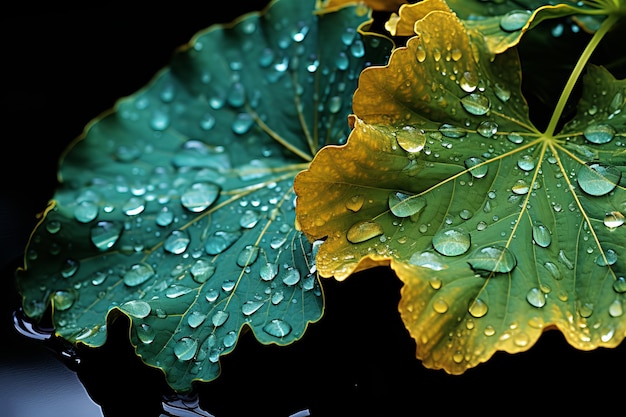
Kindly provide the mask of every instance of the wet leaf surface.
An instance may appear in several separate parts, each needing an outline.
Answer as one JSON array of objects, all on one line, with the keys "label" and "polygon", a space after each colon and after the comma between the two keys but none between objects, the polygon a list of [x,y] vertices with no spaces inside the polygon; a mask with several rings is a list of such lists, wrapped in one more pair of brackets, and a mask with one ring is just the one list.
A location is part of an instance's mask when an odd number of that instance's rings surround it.
[{"label": "wet leaf surface", "polygon": [[546,329],[558,328],[572,346],[583,350],[617,346],[626,336],[626,319],[623,313],[626,234],[622,226],[626,203],[624,178],[626,121],[624,114],[626,81],[615,79],[605,68],[589,65],[583,79],[583,93],[575,116],[559,132],[538,130],[529,119],[528,107],[521,93],[521,70],[514,48],[496,56],[478,39],[471,39],[461,21],[451,13],[435,10],[414,25],[418,36],[394,51],[387,67],[368,68],[362,73],[354,100],[353,130],[346,145],[321,149],[308,170],[296,176],[297,221],[311,240],[323,240],[316,259],[320,275],[343,280],[356,271],[390,264],[404,284],[399,308],[403,321],[417,344],[417,355],[426,366],[458,374],[489,359],[496,351],[519,352],[529,349]]},{"label": "wet leaf surface", "polygon": [[26,315],[41,319],[51,303],[56,333],[69,341],[100,347],[107,338],[107,316],[122,313],[130,318],[130,339],[142,361],[164,370],[169,384],[176,390],[187,391],[194,380],[209,381],[220,375],[219,357],[232,351],[242,331],[251,329],[259,343],[285,345],[300,339],[309,324],[320,319],[324,303],[310,244],[295,227],[293,178],[323,145],[345,142],[349,130],[346,120],[359,71],[366,65],[366,48],[376,57],[381,41],[369,45],[356,29],[370,17],[363,8],[345,7],[326,14],[314,14],[314,2],[274,1],[263,12],[247,14],[231,24],[208,27],[176,52],[170,65],[157,74],[146,87],[116,102],[115,107],[93,120],[62,156],[59,172],[60,185],[28,242],[24,267],[18,271],[17,282]]}]

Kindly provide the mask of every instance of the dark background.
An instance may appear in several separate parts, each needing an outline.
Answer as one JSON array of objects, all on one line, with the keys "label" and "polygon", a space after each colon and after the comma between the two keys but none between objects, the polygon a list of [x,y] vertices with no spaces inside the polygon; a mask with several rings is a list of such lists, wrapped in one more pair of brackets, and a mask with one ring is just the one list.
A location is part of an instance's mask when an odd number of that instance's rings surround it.
[{"label": "dark background", "polygon": [[[13,12],[2,14],[1,34],[3,141],[0,204],[0,258],[2,270],[0,388],[0,411],[6,417],[97,416],[98,406],[106,416],[159,416],[161,394],[167,392],[160,372],[143,366],[129,346],[126,325],[122,320],[111,326],[109,339],[103,348],[80,352],[82,359],[80,366],[69,368],[42,343],[24,338],[13,329],[11,313],[20,306],[12,275],[22,261],[22,254],[31,230],[54,192],[58,158],[65,147],[78,136],[89,121],[114,105],[115,101],[142,88],[158,70],[167,65],[175,49],[190,40],[194,33],[216,22],[228,22],[245,11],[260,10],[268,1],[230,1],[219,5],[229,9],[216,12],[217,3],[152,5],[150,10],[111,5],[36,8],[15,3]],[[489,361],[457,377],[424,368],[415,357],[415,345],[405,329],[397,311],[401,283],[384,267],[356,275],[342,283],[325,280],[326,312],[322,321],[311,325],[302,340],[288,347],[262,346],[249,335],[243,336],[234,352],[222,359],[222,375],[215,381],[198,386],[202,408],[218,417],[269,415],[283,417],[308,409],[312,416],[403,416],[434,412],[448,415],[475,412],[495,413],[548,411],[619,410],[626,371],[626,346],[585,352],[572,349],[558,332],[548,332],[527,352],[515,355],[498,353]],[[38,414],[27,414],[35,403],[40,407]],[[69,381],[66,390],[57,389],[61,381]],[[40,396],[49,387],[52,397]]]}]

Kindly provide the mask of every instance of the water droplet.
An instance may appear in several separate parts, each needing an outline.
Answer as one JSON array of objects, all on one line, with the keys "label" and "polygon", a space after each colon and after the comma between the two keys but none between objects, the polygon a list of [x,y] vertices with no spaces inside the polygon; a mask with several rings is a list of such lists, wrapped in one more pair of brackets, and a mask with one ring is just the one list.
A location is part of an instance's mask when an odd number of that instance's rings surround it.
[{"label": "water droplet", "polygon": [[516,267],[517,263],[515,255],[508,249],[502,246],[492,245],[479,248],[469,257],[468,262],[473,269],[479,273],[484,272],[490,273],[491,272],[507,273],[512,271]]},{"label": "water droplet", "polygon": [[490,138],[497,133],[498,128],[498,124],[492,121],[484,121],[479,124],[477,128],[477,132],[482,136],[486,138]]},{"label": "water droplet", "polygon": [[174,284],[172,285],[166,289],[165,294],[166,298],[174,299],[182,296],[191,292],[192,290],[191,288],[181,285]]},{"label": "water droplet", "polygon": [[166,206],[164,206],[157,215],[155,219],[156,224],[163,227],[169,226],[173,221],[174,219],[174,215],[172,211]]},{"label": "water droplet", "polygon": [[263,329],[266,333],[270,335],[278,338],[282,338],[286,336],[290,333],[292,329],[290,325],[286,322],[280,319],[273,319],[265,325]]},{"label": "water droplet", "polygon": [[578,172],[577,179],[580,188],[588,194],[595,196],[601,196],[609,193],[619,184],[622,174],[620,170],[612,166],[603,165],[599,163],[591,163],[581,167]]},{"label": "water droplet", "polygon": [[447,268],[446,262],[443,262],[439,255],[433,252],[419,252],[414,254],[409,258],[409,263],[435,271],[439,271]]},{"label": "water droplet", "polygon": [[153,342],[156,333],[155,332],[153,328],[149,325],[145,323],[141,323],[136,329],[137,333],[137,335],[140,341],[145,344],[149,344]]},{"label": "water droplet", "polygon": [[394,215],[401,218],[413,216],[422,211],[426,205],[426,198],[419,196],[414,196],[398,192],[389,194],[388,201],[389,208]]},{"label": "water droplet", "polygon": [[520,135],[516,133],[511,133],[507,135],[507,139],[512,143],[517,144],[521,144],[524,140],[523,136]]},{"label": "water droplet", "polygon": [[283,283],[288,286],[292,286],[296,284],[300,281],[301,275],[300,277],[300,272],[296,269],[290,267],[286,269],[284,274],[282,278]]},{"label": "water droplet", "polygon": [[192,212],[198,213],[203,211],[213,204],[217,199],[219,195],[220,189],[216,184],[205,182],[199,182],[193,184],[188,188],[185,191],[181,196],[181,203],[183,207]]},{"label": "water droplet", "polygon": [[203,259],[199,259],[191,266],[190,271],[191,275],[194,281],[201,284],[206,282],[214,274],[216,270],[216,266],[214,264]]},{"label": "water droplet", "polygon": [[184,361],[188,361],[194,358],[198,349],[198,344],[196,339],[189,337],[184,337],[178,340],[174,346],[174,353],[179,360]]},{"label": "water droplet", "polygon": [[212,255],[216,255],[223,252],[231,246],[241,237],[242,233],[239,231],[217,231],[210,237],[206,240],[205,245],[205,250],[207,254]]},{"label": "water droplet", "polygon": [[530,188],[528,184],[527,184],[524,180],[520,179],[516,181],[516,183],[512,186],[511,191],[515,194],[520,195],[524,195],[528,193]]},{"label": "water droplet", "polygon": [[247,316],[249,316],[256,312],[264,305],[264,301],[251,300],[250,301],[246,301],[242,306],[242,313]]},{"label": "water droplet", "polygon": [[534,169],[536,165],[535,161],[533,157],[529,155],[524,155],[519,158],[517,162],[517,166],[524,171],[530,171]]},{"label": "water droplet", "polygon": [[168,237],[164,243],[164,250],[170,253],[175,254],[181,254],[185,252],[191,240],[187,231],[181,230],[173,230]]},{"label": "water droplet", "polygon": [[617,261],[617,253],[612,249],[608,249],[601,254],[596,257],[595,262],[598,266],[609,266],[614,265]]},{"label": "water droplet", "polygon": [[463,91],[469,93],[473,93],[476,89],[479,83],[479,79],[477,75],[472,72],[467,71],[462,74],[459,81],[459,84]]},{"label": "water droplet", "polygon": [[411,126],[405,126],[402,130],[395,132],[396,140],[399,146],[406,151],[412,153],[420,152],[423,149],[426,142],[426,136],[423,131],[416,129]]},{"label": "water droplet", "polygon": [[143,263],[139,263],[141,264],[136,264],[130,267],[130,269],[124,274],[123,279],[124,284],[130,287],[132,287],[140,285],[147,281],[155,275],[154,271],[150,265]]},{"label": "water droplet", "polygon": [[615,129],[611,125],[605,124],[592,124],[585,129],[583,133],[586,139],[590,142],[596,144],[602,144],[610,142],[612,140],[616,133]]},{"label": "water droplet", "polygon": [[358,212],[362,207],[364,202],[364,196],[362,195],[354,195],[349,198],[345,203],[346,208],[354,212]]},{"label": "water droplet", "polygon": [[510,98],[511,96],[511,92],[506,88],[498,83],[495,83],[494,87],[494,91],[499,100],[503,102],[507,102]]},{"label": "water droplet", "polygon": [[532,15],[530,11],[524,10],[512,10],[504,15],[500,20],[500,28],[505,31],[510,32],[518,31],[524,27],[530,19]]},{"label": "water droplet", "polygon": [[544,225],[540,223],[533,225],[532,233],[533,237],[535,243],[540,246],[546,248],[551,244],[551,233],[549,229]]},{"label": "water droplet", "polygon": [[204,323],[206,319],[207,315],[198,311],[193,311],[187,318],[187,322],[190,327],[195,329]]},{"label": "water droplet", "polygon": [[470,234],[461,228],[451,228],[449,229],[441,229],[436,232],[432,240],[432,244],[436,251],[445,256],[457,256],[467,252],[470,246]]},{"label": "water droplet", "polygon": [[441,314],[447,312],[449,307],[446,301],[441,298],[437,298],[433,303],[433,310],[438,313]]},{"label": "water droplet", "polygon": [[621,294],[626,292],[626,278],[622,276],[616,279],[613,284],[613,288],[616,292]]},{"label": "water droplet", "polygon": [[151,310],[151,306],[147,302],[140,300],[132,300],[127,302],[126,302],[120,306],[121,310],[136,318],[145,318],[150,314]]},{"label": "water droplet", "polygon": [[91,201],[85,201],[80,202],[75,208],[73,213],[76,220],[82,223],[88,223],[93,220],[98,216],[99,209],[97,204]]},{"label": "water droplet", "polygon": [[546,303],[546,297],[544,293],[539,289],[534,287],[529,290],[526,295],[526,300],[533,306],[539,308],[543,307]]},{"label": "water droplet", "polygon": [[55,291],[52,297],[52,302],[55,310],[60,311],[64,311],[69,309],[73,305],[76,300],[76,294],[70,291],[60,290]]},{"label": "water droplet", "polygon": [[107,250],[115,245],[121,235],[123,228],[122,224],[120,223],[105,221],[99,221],[90,231],[90,238],[95,247],[102,251]]},{"label": "water droplet", "polygon": [[259,217],[257,212],[253,210],[246,210],[242,215],[239,221],[239,223],[242,228],[249,229],[253,228],[258,222],[259,221]]},{"label": "water droplet", "polygon": [[153,114],[149,122],[149,126],[156,131],[164,131],[169,127],[170,123],[170,115],[165,112],[157,110]]},{"label": "water droplet", "polygon": [[426,58],[426,51],[423,45],[419,44],[416,49],[416,58],[419,63],[424,62]]},{"label": "water droplet", "polygon": [[231,86],[227,97],[227,101],[229,105],[235,108],[241,107],[245,102],[245,90],[244,85],[240,82],[234,82]]},{"label": "water droplet", "polygon": [[258,256],[259,252],[259,247],[252,245],[247,245],[242,249],[237,258],[237,265],[243,268],[247,266],[252,265],[256,260]]},{"label": "water droplet", "polygon": [[485,95],[477,93],[471,93],[461,99],[461,103],[465,110],[471,114],[476,115],[483,115],[487,113],[490,108],[490,103],[489,99]]},{"label": "water droplet", "polygon": [[216,301],[218,299],[219,295],[219,291],[216,289],[209,289],[206,294],[205,297],[208,302],[212,303]]},{"label": "water droplet", "polygon": [[623,225],[625,221],[625,219],[624,215],[620,212],[616,211],[611,211],[613,212],[606,213],[604,220],[604,225],[612,229],[616,228]]},{"label": "water droplet", "polygon": [[273,293],[272,292],[271,301],[273,305],[275,305],[279,304],[284,298],[284,294],[282,290],[281,292],[280,290]]},{"label": "water droplet", "polygon": [[211,319],[211,321],[215,327],[218,327],[223,325],[227,320],[229,316],[229,313],[221,310],[217,310],[213,315]]},{"label": "water droplet", "polygon": [[470,174],[475,178],[483,178],[487,174],[488,170],[488,164],[482,164],[486,161],[478,157],[469,157],[464,162],[465,167],[469,170]]},{"label": "water droplet", "polygon": [[609,309],[608,309],[610,317],[621,317],[623,314],[623,305],[621,300],[617,299],[616,299],[609,305]]},{"label": "water droplet", "polygon": [[353,244],[364,242],[368,240],[381,235],[384,233],[383,229],[381,225],[375,222],[369,221],[360,221],[351,226],[347,232],[347,240]]},{"label": "water droplet", "polygon": [[558,258],[559,262],[566,266],[568,269],[572,270],[574,269],[574,265],[572,262],[568,257],[564,251],[565,250],[560,250],[559,253]]},{"label": "water droplet", "polygon": [[480,298],[476,298],[470,305],[468,310],[471,315],[476,318],[480,318],[486,315],[488,311],[488,307],[486,303],[481,299]]},{"label": "water droplet", "polygon": [[134,216],[141,213],[145,210],[145,200],[142,198],[136,197],[132,197],[123,205],[122,209],[125,214],[129,216]]},{"label": "water droplet", "polygon": [[277,275],[278,271],[278,265],[270,262],[266,263],[260,267],[260,271],[259,271],[261,279],[265,281],[270,281]]},{"label": "water droplet", "polygon": [[239,113],[233,122],[231,126],[232,131],[236,134],[241,135],[246,134],[254,124],[254,119],[250,114],[246,113]]},{"label": "water droplet", "polygon": [[450,138],[460,138],[466,136],[467,132],[463,129],[447,123],[443,123],[445,124],[440,125],[438,129],[439,132],[444,136]]}]

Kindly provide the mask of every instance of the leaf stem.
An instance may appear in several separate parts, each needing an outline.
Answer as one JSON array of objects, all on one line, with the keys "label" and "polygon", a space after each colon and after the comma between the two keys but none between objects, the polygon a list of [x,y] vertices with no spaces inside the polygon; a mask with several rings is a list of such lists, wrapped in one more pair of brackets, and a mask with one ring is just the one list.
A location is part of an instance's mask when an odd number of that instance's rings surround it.
[{"label": "leaf stem", "polygon": [[566,104],[584,68],[593,52],[606,33],[612,28],[619,18],[617,14],[610,14],[602,23],[600,27],[594,34],[582,53],[563,90],[546,130],[545,135],[549,136],[553,136]]}]

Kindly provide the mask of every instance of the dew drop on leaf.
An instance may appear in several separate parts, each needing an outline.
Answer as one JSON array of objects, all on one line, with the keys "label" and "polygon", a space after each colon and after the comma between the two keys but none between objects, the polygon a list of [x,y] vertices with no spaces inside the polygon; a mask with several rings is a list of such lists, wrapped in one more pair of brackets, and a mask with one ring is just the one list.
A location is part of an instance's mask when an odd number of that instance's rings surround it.
[{"label": "dew drop on leaf", "polygon": [[516,183],[512,186],[511,191],[515,194],[519,195],[523,195],[527,194],[529,190],[529,185],[523,180],[521,179],[516,181]]},{"label": "dew drop on leaf", "polygon": [[623,305],[621,300],[617,299],[616,299],[609,305],[609,309],[608,309],[610,317],[621,317],[623,314]]},{"label": "dew drop on leaf", "polygon": [[364,242],[368,240],[381,235],[384,233],[383,229],[381,225],[375,222],[371,221],[360,221],[351,226],[347,232],[347,240],[353,244]]},{"label": "dew drop on leaf", "polygon": [[242,228],[249,229],[253,228],[258,222],[259,221],[259,217],[256,211],[252,210],[246,210],[242,215],[239,221],[239,223]]},{"label": "dew drop on leaf", "polygon": [[526,295],[526,299],[531,305],[535,307],[540,308],[544,306],[546,302],[546,297],[544,293],[539,289],[534,287],[529,290]]},{"label": "dew drop on leaf", "polygon": [[262,328],[268,334],[275,337],[280,338],[287,336],[292,331],[291,325],[283,320],[279,319],[273,319]]},{"label": "dew drop on leaf", "polygon": [[388,204],[391,212],[396,216],[401,218],[413,216],[422,211],[426,205],[426,198],[419,196],[413,196],[399,192],[389,193],[388,200]]},{"label": "dew drop on leaf", "polygon": [[415,253],[410,257],[409,262],[414,265],[429,269],[434,271],[438,271],[446,269],[447,267],[445,262],[442,262],[441,258],[436,253],[432,252],[419,252]]},{"label": "dew drop on leaf", "polygon": [[145,323],[141,323],[137,328],[137,335],[139,339],[142,343],[147,344],[148,344],[152,343],[155,337],[155,332],[153,328],[149,325]]},{"label": "dew drop on leaf", "polygon": [[153,269],[150,265],[143,263],[135,264],[124,274],[123,279],[124,284],[130,287],[138,286],[138,285],[142,284],[154,276],[155,273]]},{"label": "dew drop on leaf", "polygon": [[612,249],[608,249],[601,254],[596,257],[595,263],[599,266],[609,266],[614,265],[617,261],[617,253]]},{"label": "dew drop on leaf", "polygon": [[531,16],[531,12],[526,10],[512,10],[501,17],[500,22],[500,28],[507,32],[512,32],[517,31],[523,28],[529,20]]},{"label": "dew drop on leaf", "polygon": [[445,124],[440,125],[438,129],[439,132],[444,136],[450,138],[460,138],[466,136],[467,132],[463,129],[447,123],[443,123]]},{"label": "dew drop on leaf", "polygon": [[197,213],[203,211],[216,201],[219,195],[220,189],[216,184],[205,182],[199,182],[193,184],[188,188],[185,191],[181,196],[181,205],[191,212]]},{"label": "dew drop on leaf", "polygon": [[459,84],[462,90],[468,93],[473,93],[476,89],[480,80],[476,74],[472,72],[467,71],[460,77]]},{"label": "dew drop on leaf", "polygon": [[508,249],[506,247],[494,245],[489,245],[478,249],[469,257],[468,262],[473,269],[478,272],[492,272],[507,273],[512,271],[517,266],[517,260],[514,254]]},{"label": "dew drop on leaf", "polygon": [[206,240],[205,245],[205,250],[207,254],[212,255],[216,255],[223,252],[235,243],[239,239],[241,235],[241,231],[217,231],[210,237]]},{"label": "dew drop on leaf", "polygon": [[433,237],[432,242],[434,249],[441,254],[445,256],[457,256],[466,252],[470,247],[470,234],[461,228],[451,228],[449,229],[441,229],[437,231]]},{"label": "dew drop on leaf", "polygon": [[352,196],[346,200],[345,204],[346,208],[354,212],[358,212],[362,207],[364,202],[364,196],[362,195],[357,195],[359,194]]},{"label": "dew drop on leaf", "polygon": [[224,324],[228,318],[229,317],[229,313],[222,310],[217,310],[213,315],[211,319],[211,321],[215,327],[218,327]]},{"label": "dew drop on leaf", "polygon": [[108,250],[110,248],[117,242],[122,232],[123,227],[120,223],[105,221],[100,221],[90,229],[90,238],[95,247],[102,251]]},{"label": "dew drop on leaf", "polygon": [[156,224],[160,226],[165,227],[169,225],[173,222],[174,218],[174,214],[173,213],[169,208],[165,206],[160,210],[155,219]]},{"label": "dew drop on leaf", "polygon": [[192,291],[192,289],[182,285],[174,284],[172,285],[166,289],[165,293],[166,297],[172,299],[180,297]]},{"label": "dew drop on leaf", "polygon": [[478,157],[468,157],[464,162],[465,167],[469,170],[470,174],[475,178],[483,178],[487,174],[488,170],[488,164],[481,165],[486,161]]},{"label": "dew drop on leaf", "polygon": [[74,303],[76,299],[76,296],[72,291],[59,290],[53,293],[52,300],[55,310],[60,311],[68,310]]},{"label": "dew drop on leaf", "polygon": [[423,149],[426,142],[426,136],[423,131],[418,130],[411,126],[407,126],[400,130],[395,132],[396,140],[399,146],[406,151],[412,153],[420,152]]},{"label": "dew drop on leaf", "polygon": [[259,272],[260,276],[263,281],[270,281],[277,275],[278,271],[278,265],[270,262],[267,262],[261,266]]},{"label": "dew drop on leaf", "polygon": [[187,231],[181,230],[173,230],[168,237],[164,243],[164,250],[170,253],[175,254],[180,254],[184,253],[187,249],[191,240]]},{"label": "dew drop on leaf", "polygon": [[534,159],[532,156],[528,155],[523,155],[518,159],[517,164],[517,165],[521,170],[526,171],[530,171],[534,169],[536,164]]},{"label": "dew drop on leaf", "polygon": [[497,133],[498,128],[498,124],[492,121],[484,121],[479,124],[477,128],[477,132],[482,136],[486,138],[490,138]]},{"label": "dew drop on leaf", "polygon": [[249,316],[253,314],[257,311],[264,305],[264,301],[251,300],[250,301],[246,301],[242,306],[242,313],[247,316]]},{"label": "dew drop on leaf", "polygon": [[254,245],[247,245],[242,249],[237,258],[237,265],[243,268],[252,264],[256,261],[259,253],[259,247]]},{"label": "dew drop on leaf", "polygon": [[622,294],[622,293],[626,293],[626,278],[622,276],[616,279],[613,284],[613,288],[615,292]]},{"label": "dew drop on leaf", "polygon": [[126,302],[120,306],[121,310],[136,318],[144,318],[148,316],[151,312],[151,308],[150,304],[144,301],[140,300],[133,300]]},{"label": "dew drop on leaf", "polygon": [[490,107],[490,102],[488,98],[484,95],[479,93],[471,93],[461,99],[461,103],[466,111],[473,115],[484,115],[489,111]]},{"label": "dew drop on leaf", "polygon": [[133,216],[137,215],[141,213],[145,210],[145,200],[141,198],[137,197],[132,197],[123,205],[122,209],[125,214],[129,216]]},{"label": "dew drop on leaf", "polygon": [[198,344],[196,339],[189,337],[184,337],[178,340],[174,346],[174,353],[179,360],[184,361],[189,361],[195,356],[198,349]]},{"label": "dew drop on leaf", "polygon": [[99,208],[97,204],[91,201],[84,200],[77,205],[74,210],[74,216],[76,220],[82,223],[88,223],[95,219],[98,215]]},{"label": "dew drop on leaf", "polygon": [[488,311],[488,307],[486,303],[481,299],[480,298],[476,298],[471,304],[469,307],[468,311],[473,317],[478,318],[482,317],[486,315]]},{"label": "dew drop on leaf", "polygon": [[550,231],[545,225],[541,224],[535,224],[532,229],[532,233],[533,237],[535,243],[540,246],[546,248],[551,244],[552,239]]},{"label": "dew drop on leaf", "polygon": [[622,174],[620,170],[612,166],[609,166],[598,163],[591,163],[581,167],[578,172],[577,179],[578,184],[583,191],[592,196],[601,196],[607,194],[617,187],[621,179]]},{"label": "dew drop on leaf", "polygon": [[615,129],[611,125],[605,124],[592,124],[585,129],[583,133],[586,139],[590,142],[596,144],[603,144],[607,143],[611,141],[615,135]]},{"label": "dew drop on leaf", "polygon": [[214,264],[203,259],[197,259],[190,269],[190,273],[194,281],[201,284],[206,282],[215,273],[216,267]]},{"label": "dew drop on leaf", "polygon": [[282,278],[283,283],[288,286],[292,286],[296,284],[300,281],[301,276],[299,270],[291,267],[290,267],[286,269],[284,274]]},{"label": "dew drop on leaf", "polygon": [[447,312],[449,307],[447,303],[444,299],[440,298],[437,298],[433,303],[433,310],[438,313],[441,314]]},{"label": "dew drop on leaf", "polygon": [[198,311],[193,311],[187,318],[187,322],[190,327],[195,329],[196,328],[203,324],[206,319],[207,315]]},{"label": "dew drop on leaf", "polygon": [[283,291],[279,291],[281,290],[274,292],[273,292],[271,297],[271,301],[273,305],[277,305],[278,304],[284,299],[284,295]]}]

